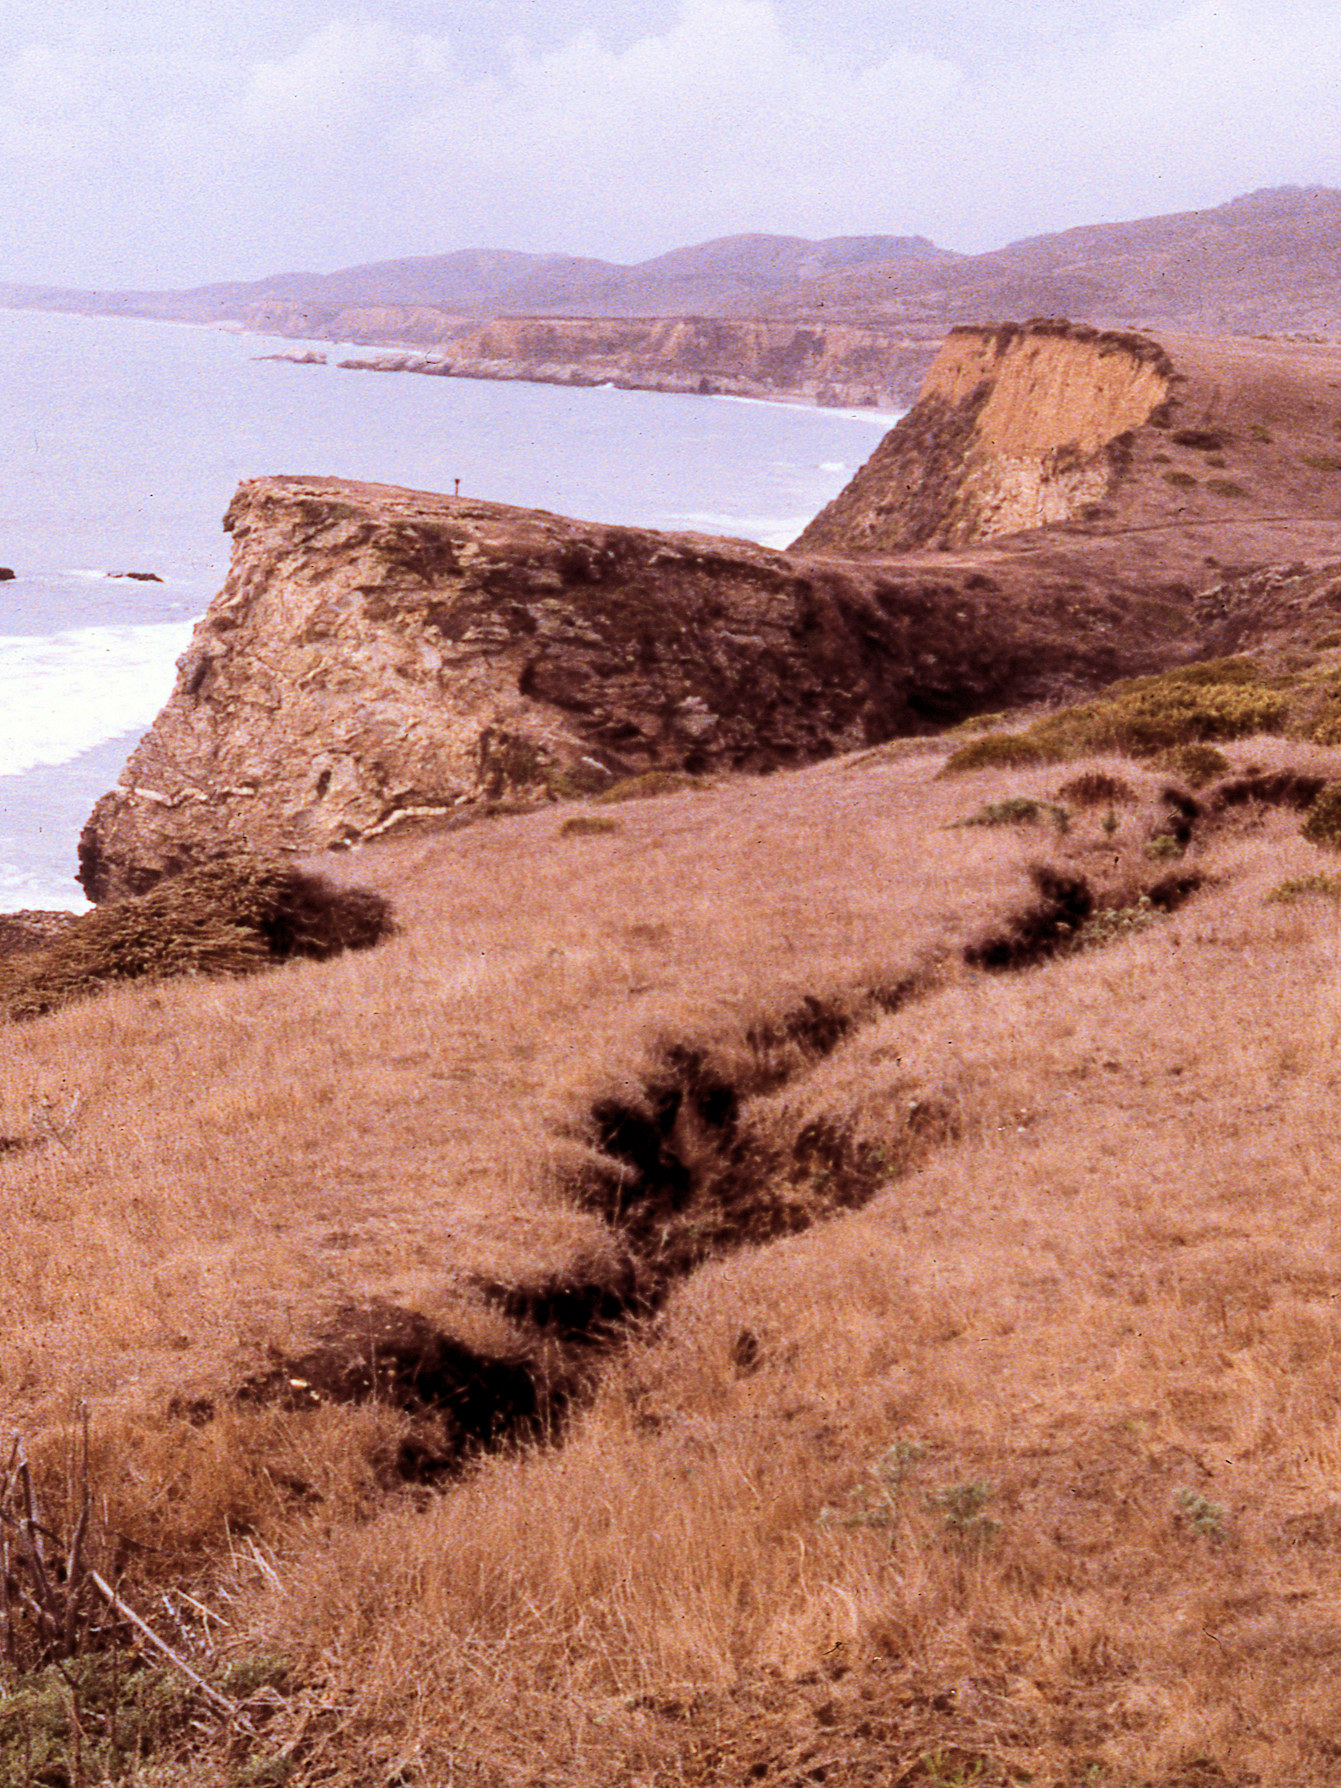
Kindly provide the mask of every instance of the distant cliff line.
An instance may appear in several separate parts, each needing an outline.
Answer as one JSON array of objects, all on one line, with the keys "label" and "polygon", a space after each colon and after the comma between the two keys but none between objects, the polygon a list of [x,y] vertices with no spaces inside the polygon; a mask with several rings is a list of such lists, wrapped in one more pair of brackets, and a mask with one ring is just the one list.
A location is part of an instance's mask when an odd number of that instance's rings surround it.
[{"label": "distant cliff line", "polygon": [[332,339],[386,348],[375,357],[340,361],[347,368],[474,379],[521,381],[584,387],[604,385],[681,394],[729,396],[847,408],[904,409],[912,402],[936,349],[896,329],[814,321],[770,322],[739,318],[505,318],[476,323],[450,318],[428,307],[373,307],[316,324],[301,306],[269,306],[247,326],[292,339]]}]

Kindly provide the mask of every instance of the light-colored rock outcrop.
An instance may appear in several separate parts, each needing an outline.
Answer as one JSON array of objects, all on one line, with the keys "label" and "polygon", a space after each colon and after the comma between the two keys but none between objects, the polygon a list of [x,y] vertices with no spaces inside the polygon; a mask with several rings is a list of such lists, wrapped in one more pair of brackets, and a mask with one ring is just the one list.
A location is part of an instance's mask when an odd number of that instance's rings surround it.
[{"label": "light-colored rock outcrop", "polygon": [[1067,520],[1106,498],[1123,465],[1123,443],[1168,397],[1174,368],[1163,350],[1147,338],[1061,323],[1043,322],[992,328],[960,327],[951,332],[925,379],[917,404],[847,488],[810,524],[796,544],[808,548],[882,552],[960,546]]}]

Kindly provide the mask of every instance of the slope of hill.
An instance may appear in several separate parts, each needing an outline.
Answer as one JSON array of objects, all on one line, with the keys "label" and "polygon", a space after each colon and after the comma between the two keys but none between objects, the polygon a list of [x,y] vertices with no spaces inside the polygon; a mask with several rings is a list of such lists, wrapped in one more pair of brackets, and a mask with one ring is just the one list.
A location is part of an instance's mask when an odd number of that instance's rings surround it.
[{"label": "slope of hill", "polygon": [[1126,222],[1093,225],[1017,242],[1000,250],[926,268],[896,262],[818,280],[789,295],[783,307],[798,314],[830,313],[889,318],[918,329],[989,316],[1055,314],[1089,322],[1213,333],[1294,332],[1341,333],[1341,192],[1325,187],[1287,187],[1260,191],[1207,210]]},{"label": "slope of hill", "polygon": [[[1,1182],[11,1242],[0,1259],[0,1365],[8,1425],[25,1436],[50,1561],[64,1569],[81,1500],[77,1403],[92,1409],[84,1556],[205,1680],[223,1708],[194,1699],[171,1665],[115,1647],[42,1670],[39,1626],[16,1604],[0,1721],[0,1780],[86,1779],[134,1741],[143,1782],[535,1785],[953,1782],[1283,1788],[1329,1780],[1338,1712],[1336,1132],[1335,860],[1302,839],[1288,809],[1213,803],[1180,844],[1158,773],[1123,759],[945,778],[938,743],[622,805],[515,816],[462,832],[381,841],[348,866],[393,899],[403,933],[380,950],[240,981],[128,988],[0,1036]],[[1257,738],[1228,748],[1235,766],[1341,775],[1340,756]],[[1019,973],[982,966],[999,937],[1020,939]],[[1201,885],[1172,914],[1148,890]]]},{"label": "slope of hill", "polygon": [[[754,1784],[1311,1788],[1335,1776],[1341,1666],[1336,919],[1341,877],[1341,570],[1336,561],[1340,349],[1117,337],[1059,324],[957,332],[925,394],[930,496],[909,497],[910,429],[874,457],[816,553],[784,555],[330,481],[264,480],[238,499],[235,573],[189,655],[151,767],[181,786],[125,784],[128,805],[248,824],[277,790],[305,825],[325,800],[423,792],[393,753],[437,740],[453,774],[527,786],[559,731],[666,765],[691,742],[700,775],[635,779],[463,828],[414,813],[319,866],[391,903],[400,929],[379,946],[244,977],[123,985],[0,1034],[0,1380],[10,1441],[0,1462],[0,1782],[363,1788],[750,1788]],[[901,669],[900,702],[963,700],[970,661],[992,670],[1009,629],[1018,677],[1098,676],[1102,661],[1228,651],[1048,715],[987,716],[946,736],[893,739],[760,777],[733,772],[740,736],[851,715]],[[502,692],[540,731],[502,741],[468,708]],[[171,903],[113,905],[131,954]],[[754,676],[732,714],[712,708],[741,664]],[[247,943],[220,917],[195,938],[218,951]],[[82,923],[19,950],[62,951]]]},{"label": "slope of hill", "polygon": [[711,312],[756,304],[794,285],[851,268],[903,259],[938,262],[956,259],[921,237],[844,237],[819,241],[757,234],[728,237],[681,249],[629,266],[592,259],[497,250],[471,250],[357,266],[328,274],[301,272],[277,274],[256,282],[230,282],[174,292],[84,292],[27,286],[0,286],[0,301],[23,307],[106,311],[204,321],[247,320],[253,307],[283,303],[304,308],[323,329],[343,310],[370,305],[429,307],[460,317],[524,314],[632,316]]}]

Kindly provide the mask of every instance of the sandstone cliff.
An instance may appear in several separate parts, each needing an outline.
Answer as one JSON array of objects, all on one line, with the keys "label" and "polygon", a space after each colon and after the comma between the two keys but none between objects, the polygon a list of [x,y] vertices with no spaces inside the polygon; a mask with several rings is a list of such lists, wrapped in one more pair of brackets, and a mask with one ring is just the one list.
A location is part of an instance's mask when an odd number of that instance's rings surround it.
[{"label": "sandstone cliff", "polygon": [[952,330],[928,374],[918,400],[848,485],[802,532],[793,549],[850,555],[975,548],[1002,538],[1045,529],[1029,551],[1056,550],[1059,527],[1086,536],[1095,564],[1138,553],[1198,582],[1208,564],[1249,562],[1326,551],[1341,517],[1341,405],[1332,395],[1341,385],[1341,348],[1113,332],[1047,319]]},{"label": "sandstone cliff", "polygon": [[589,386],[610,383],[623,388],[794,400],[830,405],[902,408],[913,398],[934,352],[934,344],[890,325],[832,324],[820,318],[788,323],[715,317],[608,318],[501,318],[478,324],[431,306],[371,306],[315,312],[310,305],[270,301],[247,312],[247,327],[270,334],[394,345],[399,352],[341,363],[371,370],[426,373],[440,376]]},{"label": "sandstone cliff", "polygon": [[928,545],[963,545],[1071,519],[1086,505],[1106,499],[1120,474],[1126,438],[1168,397],[1174,368],[1163,350],[1143,336],[1110,334],[1062,323],[954,329],[929,372],[915,408],[883,442],[859,474],[802,533],[798,547],[900,552]]}]

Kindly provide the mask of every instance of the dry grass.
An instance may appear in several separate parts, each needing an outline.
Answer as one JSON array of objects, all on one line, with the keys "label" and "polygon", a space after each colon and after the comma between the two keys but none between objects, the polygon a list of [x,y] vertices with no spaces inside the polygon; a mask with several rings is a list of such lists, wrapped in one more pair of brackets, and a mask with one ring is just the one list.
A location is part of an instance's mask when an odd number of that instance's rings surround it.
[{"label": "dry grass", "polygon": [[[1057,797],[1055,767],[937,780],[938,757],[909,752],[629,804],[615,832],[563,837],[561,815],[535,815],[365,851],[349,876],[390,893],[406,932],[378,951],[241,982],[128,990],[0,1035],[0,1196],[13,1245],[0,1260],[0,1372],[7,1422],[26,1429],[55,1499],[73,1398],[93,1399],[100,1545],[120,1549],[131,1585],[186,1578],[226,1614],[221,1656],[283,1655],[292,1673],[266,1742],[299,1741],[289,1779],[345,1783],[944,1782],[1314,1785],[1336,1773],[1341,1320],[1334,1109],[1341,1072],[1341,930],[1333,901],[1266,902],[1270,889],[1326,865],[1291,813],[1239,807],[1190,851],[1202,894],[1127,940],[1004,976],[967,970],[958,951],[1027,895],[1026,866],[1043,855],[1128,901],[1151,875],[1158,780],[1129,762],[1081,765],[1131,785],[1134,803],[1075,812],[1070,829],[954,826],[985,804]],[[396,1488],[390,1466],[407,1418],[380,1407],[234,1408],[228,1387],[311,1338],[340,1303],[387,1297],[482,1345],[507,1325],[478,1284],[586,1272],[618,1239],[556,1190],[562,1135],[601,1091],[638,1088],[664,1040],[716,1036],[724,1060],[750,1023],[813,994],[884,981],[919,967],[923,996],[855,1028],[829,1055],[745,1101],[742,1132],[779,1162],[820,1122],[886,1170],[865,1208],[699,1268],[616,1357],[560,1447],[491,1458],[440,1493]],[[1274,769],[1301,748],[1257,738],[1228,754]],[[201,1752],[189,1780],[228,1779],[227,1759]],[[915,1109],[939,1114],[917,1149],[907,1145]],[[799,1190],[824,1209],[824,1160]]]}]

